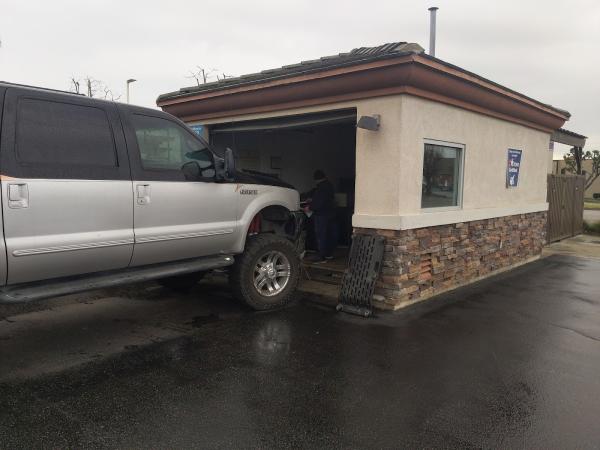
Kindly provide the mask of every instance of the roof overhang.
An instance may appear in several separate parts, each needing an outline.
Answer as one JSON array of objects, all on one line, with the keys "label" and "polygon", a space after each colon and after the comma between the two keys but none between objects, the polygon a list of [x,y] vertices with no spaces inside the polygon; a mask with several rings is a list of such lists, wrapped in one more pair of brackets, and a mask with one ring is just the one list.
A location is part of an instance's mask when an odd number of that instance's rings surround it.
[{"label": "roof overhang", "polygon": [[410,53],[397,57],[280,78],[268,79],[252,83],[170,97],[162,95],[156,104],[164,110],[186,121],[224,118],[235,115],[260,113],[360,99],[399,94],[413,95],[514,122],[550,133],[560,128],[569,117],[569,113],[542,103],[428,55]]},{"label": "roof overhang", "polygon": [[564,129],[560,129],[553,132],[551,137],[551,141],[571,146],[583,148],[585,145],[587,137],[571,131]]}]

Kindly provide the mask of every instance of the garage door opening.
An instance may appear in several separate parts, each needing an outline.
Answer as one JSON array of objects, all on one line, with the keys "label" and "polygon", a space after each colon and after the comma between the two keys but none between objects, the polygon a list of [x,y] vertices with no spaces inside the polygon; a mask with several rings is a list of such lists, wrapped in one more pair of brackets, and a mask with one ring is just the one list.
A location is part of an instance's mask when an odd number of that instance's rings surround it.
[{"label": "garage door opening", "polygon": [[[303,276],[306,280],[339,284],[346,266],[352,232],[352,216],[354,212],[356,161],[356,110],[339,110],[330,112],[212,125],[209,129],[211,144],[218,153],[229,147],[234,151],[237,167],[243,170],[258,172],[278,178],[293,185],[301,194],[301,202],[310,197],[310,192],[315,186],[313,175],[316,170],[322,170],[334,186],[336,206],[335,226],[338,232],[338,241],[333,260],[317,265],[304,262]],[[309,253],[317,250],[312,221],[308,219],[306,247]]]}]

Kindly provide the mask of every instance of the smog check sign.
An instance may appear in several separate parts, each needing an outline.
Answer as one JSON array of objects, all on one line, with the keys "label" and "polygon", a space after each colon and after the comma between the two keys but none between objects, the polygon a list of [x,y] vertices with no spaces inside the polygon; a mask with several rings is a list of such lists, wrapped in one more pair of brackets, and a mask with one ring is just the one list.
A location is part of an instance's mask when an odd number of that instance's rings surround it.
[{"label": "smog check sign", "polygon": [[507,167],[506,176],[506,187],[509,188],[518,186],[519,176],[519,172],[521,163],[522,151],[514,149],[508,149]]}]

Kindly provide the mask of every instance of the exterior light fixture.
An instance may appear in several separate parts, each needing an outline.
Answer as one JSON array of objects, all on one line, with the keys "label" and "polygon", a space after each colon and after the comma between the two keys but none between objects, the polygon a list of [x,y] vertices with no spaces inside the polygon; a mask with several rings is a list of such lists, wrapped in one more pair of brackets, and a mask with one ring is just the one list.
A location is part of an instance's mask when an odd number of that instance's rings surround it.
[{"label": "exterior light fixture", "polygon": [[380,115],[373,115],[371,116],[361,116],[357,123],[357,128],[365,129],[371,131],[378,131],[380,126]]}]

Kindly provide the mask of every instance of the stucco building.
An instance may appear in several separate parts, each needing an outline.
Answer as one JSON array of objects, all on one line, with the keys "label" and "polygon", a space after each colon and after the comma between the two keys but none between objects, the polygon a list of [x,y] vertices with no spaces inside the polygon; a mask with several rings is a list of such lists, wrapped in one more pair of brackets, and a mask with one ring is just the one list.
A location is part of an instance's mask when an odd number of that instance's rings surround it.
[{"label": "stucco building", "polygon": [[[546,180],[552,169],[551,134],[569,119],[569,113],[531,98],[424,53],[419,44],[395,43],[358,50],[181,90],[159,96],[158,106],[189,123],[218,149],[232,147],[243,167],[280,176],[304,192],[312,183],[312,170],[322,168],[335,183],[342,217],[348,217],[348,233],[376,233],[387,237],[384,266],[374,298],[377,306],[394,309],[538,257],[545,242],[547,201]],[[375,129],[357,128],[356,123],[364,116],[380,123]]]}]

